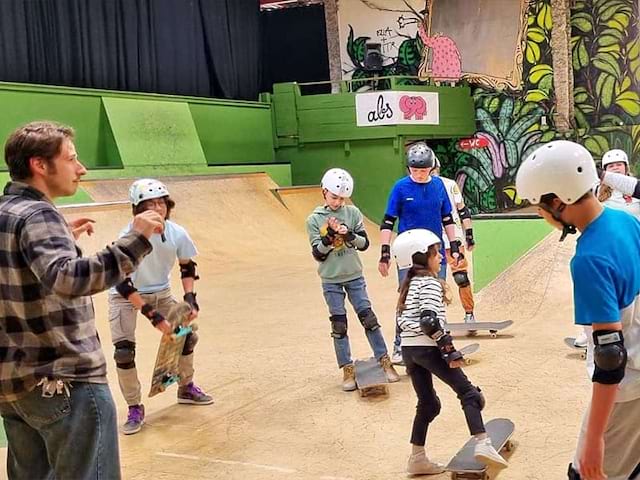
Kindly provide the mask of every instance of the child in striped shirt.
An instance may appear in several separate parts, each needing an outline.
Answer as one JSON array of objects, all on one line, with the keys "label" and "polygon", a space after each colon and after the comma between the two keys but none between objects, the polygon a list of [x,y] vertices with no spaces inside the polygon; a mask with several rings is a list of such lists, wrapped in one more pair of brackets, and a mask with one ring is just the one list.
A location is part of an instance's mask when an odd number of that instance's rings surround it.
[{"label": "child in striped shirt", "polygon": [[434,389],[432,376],[435,375],[454,390],[460,400],[470,432],[476,439],[474,454],[478,461],[504,469],[508,464],[494,448],[486,432],[481,413],[485,403],[481,390],[473,385],[462,371],[463,357],[453,346],[452,337],[444,331],[445,317],[445,304],[450,302],[448,289],[444,281],[437,278],[442,259],[440,240],[437,235],[426,229],[414,229],[401,233],[394,242],[393,251],[398,267],[410,269],[401,287],[398,303],[398,322],[401,332],[401,342],[403,359],[418,399],[411,438],[412,450],[407,469],[409,474],[436,474],[444,472],[443,466],[426,458],[425,446],[428,427],[440,412],[441,403]]}]

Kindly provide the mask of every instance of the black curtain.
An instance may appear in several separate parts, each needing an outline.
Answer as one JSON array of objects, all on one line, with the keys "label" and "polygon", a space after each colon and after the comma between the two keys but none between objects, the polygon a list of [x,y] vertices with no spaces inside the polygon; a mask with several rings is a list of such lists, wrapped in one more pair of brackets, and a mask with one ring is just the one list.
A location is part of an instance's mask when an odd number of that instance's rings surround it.
[{"label": "black curtain", "polygon": [[[326,81],[330,79],[328,54],[324,10],[324,5],[309,5],[311,6],[287,8],[277,10],[265,11],[261,12],[262,40],[262,91],[271,91],[274,83],[295,81],[300,83],[305,82]],[[304,93],[315,93],[330,92],[330,85],[304,88]]]},{"label": "black curtain", "polygon": [[257,99],[260,85],[260,21],[259,0],[0,0],[0,80],[6,81],[93,88],[253,100]]}]

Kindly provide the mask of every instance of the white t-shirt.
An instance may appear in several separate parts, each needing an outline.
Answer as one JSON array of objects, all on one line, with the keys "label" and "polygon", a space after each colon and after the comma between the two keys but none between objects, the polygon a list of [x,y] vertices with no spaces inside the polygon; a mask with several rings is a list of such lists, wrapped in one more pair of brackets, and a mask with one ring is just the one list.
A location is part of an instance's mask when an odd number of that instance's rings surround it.
[{"label": "white t-shirt", "polygon": [[617,190],[612,190],[612,196],[603,203],[607,206],[618,210],[622,210],[630,214],[639,219],[640,219],[640,200],[627,195],[623,195],[623,193]]},{"label": "white t-shirt", "polygon": [[[451,214],[455,224],[455,238],[461,241],[464,239],[464,234],[460,217],[457,209],[457,205],[464,204],[463,196],[457,184],[454,180],[440,176],[440,178],[443,182],[451,204]],[[445,248],[449,248],[449,240],[443,228],[443,239]]]},{"label": "white t-shirt", "polygon": [[[170,285],[170,273],[175,264],[177,259],[187,260],[196,256],[198,252],[192,240],[186,230],[181,226],[167,219],[164,232],[165,239],[164,243],[160,234],[153,234],[149,240],[154,249],[142,261],[137,269],[131,276],[134,285],[140,293],[153,293],[167,289]],[[131,223],[120,232],[120,238],[131,230]],[[115,289],[111,289],[114,294]]]}]

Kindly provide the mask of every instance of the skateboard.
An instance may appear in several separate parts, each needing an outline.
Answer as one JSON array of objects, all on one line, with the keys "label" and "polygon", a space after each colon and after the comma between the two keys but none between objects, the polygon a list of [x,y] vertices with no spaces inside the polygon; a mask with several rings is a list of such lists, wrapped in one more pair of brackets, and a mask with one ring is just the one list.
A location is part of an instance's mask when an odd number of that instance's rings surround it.
[{"label": "skateboard", "polygon": [[[474,459],[475,439],[471,438],[465,444],[451,460],[446,467],[447,471],[451,472],[451,476],[452,480],[465,479],[472,479],[489,480],[488,467]],[[514,425],[511,420],[503,418],[497,419],[493,419],[486,423],[485,427],[495,449],[499,452],[502,450],[510,451],[514,448],[510,438],[514,431]]]},{"label": "skateboard", "polygon": [[477,343],[472,343],[474,344],[470,344],[463,347],[458,350],[463,356],[465,365],[470,365],[472,361],[471,360],[468,356],[478,351],[480,347],[481,346]]},{"label": "skateboard", "polygon": [[456,323],[447,323],[444,325],[444,329],[451,332],[462,331],[470,332],[468,331],[488,330],[490,334],[491,338],[496,338],[499,330],[505,329],[513,324],[513,320],[506,320],[508,321],[494,322]]},{"label": "skateboard", "polygon": [[191,306],[185,302],[181,302],[171,307],[166,320],[173,326],[173,334],[163,334],[160,343],[153,371],[151,388],[148,397],[152,397],[166,390],[170,385],[179,381],[179,362],[184,346],[187,334],[193,332],[197,329],[197,325],[193,324],[186,325],[187,320],[191,312]]},{"label": "skateboard", "polygon": [[581,347],[575,346],[574,342],[575,342],[576,338],[574,337],[565,337],[564,340],[565,344],[571,348],[573,350],[578,350],[580,353],[580,358],[584,360],[585,358],[586,360],[587,353],[587,349],[585,345],[585,347]]},{"label": "skateboard", "polygon": [[356,383],[360,396],[364,397],[372,395],[379,395],[388,394],[388,381],[384,371],[378,361],[374,357],[367,360],[355,360],[355,373]]}]

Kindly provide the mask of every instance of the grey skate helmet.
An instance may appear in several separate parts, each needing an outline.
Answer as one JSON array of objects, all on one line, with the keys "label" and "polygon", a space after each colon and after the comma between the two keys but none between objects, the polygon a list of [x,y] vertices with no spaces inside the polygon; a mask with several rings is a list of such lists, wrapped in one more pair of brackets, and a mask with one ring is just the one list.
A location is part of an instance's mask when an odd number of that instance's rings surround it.
[{"label": "grey skate helmet", "polygon": [[435,155],[431,148],[424,142],[417,142],[409,147],[407,154],[407,166],[413,168],[433,168],[435,164]]}]

